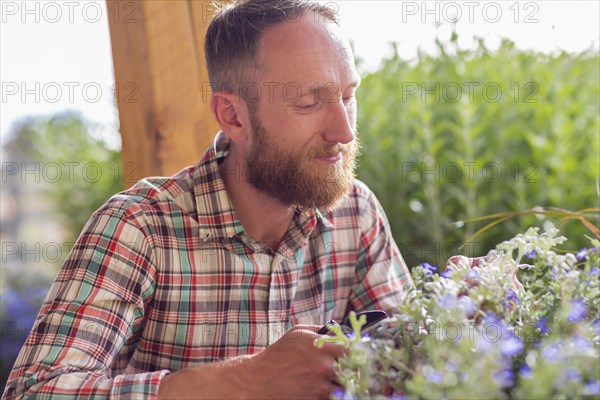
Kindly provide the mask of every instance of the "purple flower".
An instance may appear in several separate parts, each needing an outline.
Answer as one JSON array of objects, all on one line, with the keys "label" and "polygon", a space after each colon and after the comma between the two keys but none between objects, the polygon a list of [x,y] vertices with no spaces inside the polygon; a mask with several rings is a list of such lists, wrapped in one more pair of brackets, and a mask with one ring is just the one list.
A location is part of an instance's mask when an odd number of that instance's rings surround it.
[{"label": "purple flower", "polygon": [[422,264],[422,268],[426,276],[427,275],[431,275],[437,271],[437,267],[435,266],[430,265],[430,264],[426,262]]},{"label": "purple flower", "polygon": [[498,371],[493,374],[493,378],[502,388],[506,388],[511,386],[514,385],[514,375],[511,369],[505,369]]},{"label": "purple flower", "polygon": [[457,303],[457,297],[452,294],[448,293],[446,293],[440,300],[439,302],[442,307],[447,308],[452,308],[456,307]]},{"label": "purple flower", "polygon": [[520,300],[516,292],[511,289],[510,289],[505,299],[501,301],[504,308],[509,308],[511,302],[518,303]]},{"label": "purple flower", "polygon": [[526,257],[530,259],[535,259],[537,256],[537,252],[535,249],[525,254],[524,253],[524,257]]},{"label": "purple flower", "polygon": [[505,357],[511,357],[515,356],[519,354],[523,351],[524,347],[523,341],[516,337],[512,338],[508,338],[504,340],[500,343],[500,350],[501,354]]},{"label": "purple flower", "polygon": [[541,317],[537,323],[536,326],[542,334],[547,334],[548,332],[548,325],[547,318],[545,317]]},{"label": "purple flower", "polygon": [[495,343],[487,338],[484,334],[476,334],[475,337],[475,344],[477,351],[482,352],[486,352],[490,350],[494,347]]},{"label": "purple flower", "polygon": [[589,272],[589,275],[593,276],[600,275],[600,269],[599,269],[594,266],[592,266]]},{"label": "purple flower", "polygon": [[582,377],[581,376],[580,372],[576,369],[571,367],[564,369],[563,374],[565,380],[578,380]]},{"label": "purple flower", "polygon": [[477,308],[471,298],[464,296],[459,298],[459,308],[462,309],[467,316],[472,316],[475,312]]},{"label": "purple flower", "polygon": [[575,348],[583,352],[584,352],[592,348],[592,344],[591,344],[590,340],[585,337],[577,335],[572,337],[572,343]]},{"label": "purple flower", "polygon": [[408,398],[406,395],[402,394],[393,394],[386,396],[386,399],[391,400],[408,400]]},{"label": "purple flower", "polygon": [[482,321],[484,329],[486,328],[490,328],[490,331],[486,334],[491,337],[495,336],[493,330],[495,328],[497,330],[496,335],[498,340],[503,339],[510,339],[521,340],[516,336],[515,336],[514,332],[504,320],[492,312],[487,312]]},{"label": "purple flower", "polygon": [[587,254],[587,248],[584,247],[579,250],[580,251],[576,253],[576,257],[578,261],[582,261],[586,259],[587,259],[588,255]]},{"label": "purple flower", "polygon": [[600,381],[594,380],[589,380],[584,389],[583,394],[586,395],[596,396],[600,396]]},{"label": "purple flower", "polygon": [[430,382],[434,384],[439,384],[443,383],[443,374],[439,372],[432,368],[424,368],[424,374],[427,380]]},{"label": "purple flower", "polygon": [[31,314],[38,310],[33,310],[32,302],[25,293],[23,294],[11,288],[7,288],[4,292],[2,296],[2,303],[6,310],[8,315],[14,319],[18,319],[22,317]]},{"label": "purple flower", "polygon": [[494,313],[490,311],[486,313],[483,319],[483,323],[484,325],[491,324],[502,324],[503,321]]},{"label": "purple flower", "polygon": [[346,394],[344,390],[341,388],[337,387],[333,390],[332,397],[338,399],[343,399]]},{"label": "purple flower", "polygon": [[586,316],[588,310],[587,309],[586,305],[580,300],[576,300],[571,303],[571,308],[568,315],[568,318],[567,318],[569,322],[576,322],[582,319]]},{"label": "purple flower", "polygon": [[452,270],[447,270],[443,271],[440,275],[442,276],[440,277],[446,278],[450,278],[453,272]]},{"label": "purple flower", "polygon": [[448,371],[452,371],[453,372],[458,370],[458,365],[455,363],[451,361],[448,361],[445,366],[445,367]]},{"label": "purple flower", "polygon": [[467,278],[474,279],[478,279],[479,275],[479,274],[476,270],[472,269],[471,269],[467,272],[466,276]]},{"label": "purple flower", "polygon": [[596,318],[591,325],[592,329],[594,332],[596,336],[600,336],[600,318]]},{"label": "purple flower", "polygon": [[[523,342],[520,338],[516,336],[506,323],[506,322],[499,318],[494,313],[488,312],[483,319],[482,324],[481,336],[485,342],[495,346],[498,343],[501,347],[504,341],[508,341]],[[519,352],[523,349],[517,351],[518,343],[515,348],[510,344],[504,344],[507,356],[514,352]],[[485,350],[486,347],[484,343],[476,343],[481,350]],[[522,346],[521,342],[520,346]]]},{"label": "purple flower", "polygon": [[561,348],[562,346],[560,342],[554,342],[543,347],[541,354],[544,359],[549,362],[555,363],[560,361],[562,357],[560,353],[561,353]]},{"label": "purple flower", "polygon": [[530,378],[532,374],[531,368],[526,364],[524,364],[520,367],[519,372],[519,376],[521,376],[523,378]]},{"label": "purple flower", "polygon": [[509,301],[516,301],[518,302],[520,300],[517,294],[514,290],[510,289],[507,295],[506,299]]},{"label": "purple flower", "polygon": [[8,358],[13,363],[35,321],[37,315],[41,304],[47,292],[48,288],[38,287],[31,287],[20,291],[10,288],[6,288],[0,296],[0,304],[2,307],[3,319],[3,323],[13,326],[18,327],[18,329],[5,332],[2,339],[2,358],[5,362]]}]

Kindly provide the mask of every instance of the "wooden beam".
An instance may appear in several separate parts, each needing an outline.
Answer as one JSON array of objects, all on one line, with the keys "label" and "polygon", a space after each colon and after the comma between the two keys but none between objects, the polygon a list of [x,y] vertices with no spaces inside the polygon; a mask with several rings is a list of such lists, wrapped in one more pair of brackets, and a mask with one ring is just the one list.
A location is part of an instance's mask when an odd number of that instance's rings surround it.
[{"label": "wooden beam", "polygon": [[171,175],[186,166],[196,163],[218,129],[210,111],[208,101],[210,93],[203,49],[204,36],[210,17],[209,1],[191,0],[154,0],[150,1],[132,0],[107,0],[115,77],[115,85],[118,89],[116,99],[118,105],[122,146],[123,175],[127,187],[145,176],[160,175]]}]

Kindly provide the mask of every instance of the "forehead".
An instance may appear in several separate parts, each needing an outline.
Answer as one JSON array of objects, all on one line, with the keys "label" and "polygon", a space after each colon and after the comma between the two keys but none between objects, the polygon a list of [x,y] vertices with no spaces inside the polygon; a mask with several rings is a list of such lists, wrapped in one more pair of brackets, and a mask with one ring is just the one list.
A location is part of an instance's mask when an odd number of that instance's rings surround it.
[{"label": "forehead", "polygon": [[335,23],[326,21],[310,12],[299,18],[282,23],[268,29],[262,35],[259,48],[258,59],[262,72],[261,76],[264,81],[272,81],[285,84],[293,81],[303,86],[318,83],[322,84],[333,83],[344,86],[358,80],[351,48],[347,40]]}]

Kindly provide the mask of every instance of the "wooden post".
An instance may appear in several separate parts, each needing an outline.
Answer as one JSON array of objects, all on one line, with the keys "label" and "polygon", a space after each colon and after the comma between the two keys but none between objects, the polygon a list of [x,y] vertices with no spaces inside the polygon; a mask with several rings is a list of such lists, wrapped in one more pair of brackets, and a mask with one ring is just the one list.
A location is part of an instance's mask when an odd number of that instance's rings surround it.
[{"label": "wooden post", "polygon": [[116,93],[122,140],[123,175],[126,187],[147,176],[173,174],[183,167],[196,163],[218,130],[209,108],[210,87],[205,64],[203,46],[206,29],[212,15],[209,1],[189,0],[107,0],[107,6],[112,46]]}]

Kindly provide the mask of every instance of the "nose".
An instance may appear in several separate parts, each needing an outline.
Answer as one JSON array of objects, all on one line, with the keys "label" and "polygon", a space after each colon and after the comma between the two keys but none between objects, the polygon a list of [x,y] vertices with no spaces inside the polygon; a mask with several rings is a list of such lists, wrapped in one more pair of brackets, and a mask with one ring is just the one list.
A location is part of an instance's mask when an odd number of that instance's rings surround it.
[{"label": "nose", "polygon": [[352,142],[355,136],[356,120],[356,107],[354,102],[350,104],[345,104],[343,100],[339,99],[340,100],[329,104],[329,111],[326,116],[325,129],[323,135],[323,139],[331,143],[339,143],[346,144]]}]

